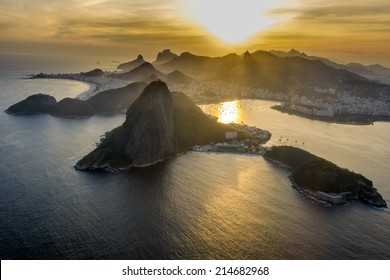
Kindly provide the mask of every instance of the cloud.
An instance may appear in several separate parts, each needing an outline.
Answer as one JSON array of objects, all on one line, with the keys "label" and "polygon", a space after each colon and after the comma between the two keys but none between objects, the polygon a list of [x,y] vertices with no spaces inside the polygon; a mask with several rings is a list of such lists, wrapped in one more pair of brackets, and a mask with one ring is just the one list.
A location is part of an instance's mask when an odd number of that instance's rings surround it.
[{"label": "cloud", "polygon": [[374,0],[370,1],[356,1],[352,4],[348,5],[344,2],[326,1],[322,1],[321,4],[313,5],[312,3],[304,2],[305,4],[298,7],[274,9],[270,11],[270,15],[282,15],[286,14],[294,16],[291,23],[304,29],[310,29],[311,26],[321,26],[326,29],[328,28],[337,27],[338,30],[331,30],[339,32],[343,30],[362,32],[362,31],[387,32],[390,21],[390,2],[387,2],[379,0]]}]

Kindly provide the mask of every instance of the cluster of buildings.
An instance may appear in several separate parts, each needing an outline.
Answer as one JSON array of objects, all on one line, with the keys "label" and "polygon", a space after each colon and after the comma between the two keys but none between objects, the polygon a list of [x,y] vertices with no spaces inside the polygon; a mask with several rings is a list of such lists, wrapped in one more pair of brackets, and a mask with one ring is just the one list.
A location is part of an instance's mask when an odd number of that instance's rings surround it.
[{"label": "cluster of buildings", "polygon": [[104,91],[118,88],[123,87],[129,84],[129,81],[122,80],[108,75],[96,76],[88,76],[83,73],[77,73],[55,74],[46,74],[42,73],[37,75],[33,76],[33,78],[59,79],[66,79],[79,81],[93,84],[96,88],[90,91],[88,91],[79,95],[78,98],[82,100],[85,100],[95,95],[100,92]]},{"label": "cluster of buildings", "polygon": [[357,115],[378,116],[390,116],[390,95],[385,95],[377,97],[368,97],[366,98],[353,95],[346,92],[341,93],[332,95],[333,96],[324,95],[324,97],[310,97],[294,95],[288,102],[282,102],[281,107],[300,112],[305,114],[323,117],[333,117],[336,115],[353,114]]},{"label": "cluster of buildings", "polygon": [[228,125],[235,131],[227,132],[225,134],[226,142],[218,143],[214,143],[207,145],[201,146],[197,146],[193,147],[193,151],[200,152],[235,153],[262,154],[264,154],[266,148],[262,147],[262,144],[266,143],[271,137],[271,133],[265,130],[260,129],[256,127],[243,124],[236,124],[232,123]]},{"label": "cluster of buildings", "polygon": [[337,115],[349,114],[375,116],[390,116],[390,94],[386,93],[380,94],[367,95],[364,97],[354,94],[352,90],[345,89],[325,88],[312,88],[313,95],[302,95],[297,92],[275,92],[268,89],[260,88],[241,87],[233,83],[202,81],[194,81],[188,85],[169,85],[173,90],[182,92],[187,94],[197,103],[208,103],[217,102],[226,98],[241,98],[266,99],[282,101],[281,107],[309,115],[324,117],[333,117]]}]

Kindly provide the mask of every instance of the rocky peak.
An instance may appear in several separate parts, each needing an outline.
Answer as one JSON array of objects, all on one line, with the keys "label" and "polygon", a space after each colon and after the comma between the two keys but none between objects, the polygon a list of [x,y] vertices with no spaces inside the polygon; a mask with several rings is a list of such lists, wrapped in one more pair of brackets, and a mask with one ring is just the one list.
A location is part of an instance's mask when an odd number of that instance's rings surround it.
[{"label": "rocky peak", "polygon": [[159,80],[151,83],[146,87],[140,96],[130,107],[127,112],[127,116],[123,125],[107,134],[106,138],[99,147],[76,164],[76,168],[83,170],[89,170],[109,168],[124,168],[149,166],[177,154],[178,150],[176,140],[175,126],[173,116],[173,103],[171,94],[165,83]]},{"label": "rocky peak", "polygon": [[137,58],[134,60],[124,63],[120,64],[117,68],[117,69],[125,71],[128,71],[133,69],[139,66],[144,63],[145,63],[145,61],[142,55],[140,53]]},{"label": "rocky peak", "polygon": [[161,63],[167,62],[167,61],[179,56],[173,53],[172,53],[170,49],[166,49],[158,53],[156,60],[156,62]]}]

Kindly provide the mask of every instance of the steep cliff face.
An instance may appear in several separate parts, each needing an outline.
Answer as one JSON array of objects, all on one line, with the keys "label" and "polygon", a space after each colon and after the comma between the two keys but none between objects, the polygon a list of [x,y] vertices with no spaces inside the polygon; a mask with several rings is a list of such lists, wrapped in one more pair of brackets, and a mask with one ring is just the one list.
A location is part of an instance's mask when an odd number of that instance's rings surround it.
[{"label": "steep cliff face", "polygon": [[140,96],[130,107],[127,112],[126,120],[122,126],[115,129],[108,134],[99,147],[79,161],[75,167],[81,170],[91,170],[113,168],[123,168],[148,166],[176,155],[178,151],[173,113],[173,104],[172,97],[165,83],[160,81],[156,81],[147,86]]}]

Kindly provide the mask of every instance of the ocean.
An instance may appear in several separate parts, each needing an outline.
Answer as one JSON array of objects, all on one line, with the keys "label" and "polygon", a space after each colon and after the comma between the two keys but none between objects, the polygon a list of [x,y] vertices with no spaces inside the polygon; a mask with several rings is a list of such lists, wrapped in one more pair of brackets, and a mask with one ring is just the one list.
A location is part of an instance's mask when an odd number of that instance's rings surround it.
[{"label": "ocean", "polygon": [[[47,115],[25,116],[12,116],[4,112],[8,107],[32,94],[40,92],[52,95],[59,100],[65,97],[74,97],[89,89],[88,85],[76,81],[58,80],[23,80],[28,74],[87,71],[97,67],[114,69],[113,61],[99,62],[89,59],[0,55],[0,259],[390,259],[390,210],[376,209],[357,201],[338,207],[324,205],[302,196],[290,186],[287,170],[273,165],[259,156],[191,152],[152,167],[116,173],[76,171],[73,166],[79,158],[91,151],[101,135],[124,122],[125,115],[100,116],[78,119],[62,119]],[[203,111],[219,116],[221,121],[233,120],[269,130],[273,135],[268,145],[288,144],[301,147],[341,166],[362,174],[373,181],[374,185],[390,206],[390,123],[380,122],[367,126],[332,124],[285,114],[269,109],[277,102],[267,101],[237,100],[231,102],[202,106]]]}]

